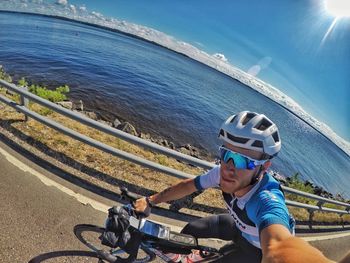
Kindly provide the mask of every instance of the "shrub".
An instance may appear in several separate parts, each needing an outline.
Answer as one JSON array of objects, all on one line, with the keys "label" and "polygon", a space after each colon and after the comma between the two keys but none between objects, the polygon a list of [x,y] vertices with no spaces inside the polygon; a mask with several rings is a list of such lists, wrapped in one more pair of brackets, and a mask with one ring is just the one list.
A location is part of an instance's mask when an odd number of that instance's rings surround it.
[{"label": "shrub", "polygon": [[29,91],[39,96],[52,102],[57,102],[62,101],[67,99],[66,95],[63,93],[68,93],[69,91],[69,87],[66,85],[58,87],[56,90],[50,90],[45,87],[42,87],[38,85],[32,85],[29,87]]},{"label": "shrub", "polygon": [[22,87],[27,87],[28,86],[28,82],[26,81],[24,77],[22,77],[18,82],[17,86]]},{"label": "shrub", "polygon": [[0,79],[2,79],[10,83],[12,82],[12,79],[10,75],[6,73],[1,65],[0,66]]}]

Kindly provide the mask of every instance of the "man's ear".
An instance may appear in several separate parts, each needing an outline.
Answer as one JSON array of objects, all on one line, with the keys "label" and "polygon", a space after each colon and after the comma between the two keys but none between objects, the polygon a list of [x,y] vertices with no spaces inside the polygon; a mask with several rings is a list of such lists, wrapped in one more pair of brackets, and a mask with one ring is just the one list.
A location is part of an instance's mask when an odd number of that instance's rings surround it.
[{"label": "man's ear", "polygon": [[263,166],[263,170],[266,171],[271,165],[272,164],[271,161],[268,161],[264,163]]}]

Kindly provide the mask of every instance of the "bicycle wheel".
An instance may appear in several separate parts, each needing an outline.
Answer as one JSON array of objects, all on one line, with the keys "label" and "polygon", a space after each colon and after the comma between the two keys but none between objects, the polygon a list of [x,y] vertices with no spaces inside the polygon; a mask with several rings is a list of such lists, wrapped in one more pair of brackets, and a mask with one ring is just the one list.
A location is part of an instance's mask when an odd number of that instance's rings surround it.
[{"label": "bicycle wheel", "polygon": [[[100,238],[105,229],[94,225],[81,224],[74,227],[74,233],[77,238],[85,245],[92,250],[102,259],[112,263],[119,262],[128,262],[128,258],[129,254],[128,254],[119,248],[111,248],[107,246],[102,245]],[[149,262],[155,259],[155,255],[153,252],[149,250],[145,247],[141,245],[138,252],[137,258],[132,262],[139,263]]]}]

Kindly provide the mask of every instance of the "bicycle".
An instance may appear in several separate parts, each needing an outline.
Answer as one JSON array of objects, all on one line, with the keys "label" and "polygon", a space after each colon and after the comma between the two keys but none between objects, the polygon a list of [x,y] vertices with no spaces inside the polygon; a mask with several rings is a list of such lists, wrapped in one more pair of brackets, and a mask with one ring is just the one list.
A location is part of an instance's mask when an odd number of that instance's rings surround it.
[{"label": "bicycle", "polygon": [[[234,243],[219,250],[215,248],[198,244],[198,240],[193,236],[171,231],[169,227],[150,221],[139,215],[137,216],[130,215],[129,220],[131,230],[133,234],[139,235],[139,242],[135,242],[134,247],[128,250],[117,247],[106,246],[101,243],[102,236],[106,229],[95,225],[79,224],[74,227],[74,233],[81,242],[97,254],[100,262],[106,261],[111,263],[128,262],[142,263],[152,261],[157,257],[166,262],[174,262],[165,254],[169,253],[180,254],[190,254],[194,250],[198,250],[204,260],[200,262],[212,262],[217,261],[226,254],[232,252],[235,248]],[[132,194],[125,188],[121,188],[121,193],[122,199],[132,202],[140,197]],[[132,207],[129,204],[129,209]]]}]

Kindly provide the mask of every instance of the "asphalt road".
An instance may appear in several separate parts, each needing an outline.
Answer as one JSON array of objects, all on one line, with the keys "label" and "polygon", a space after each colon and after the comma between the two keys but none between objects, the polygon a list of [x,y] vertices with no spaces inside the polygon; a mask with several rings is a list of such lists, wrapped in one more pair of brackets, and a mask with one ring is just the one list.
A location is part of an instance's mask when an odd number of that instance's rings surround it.
[{"label": "asphalt road", "polygon": [[[0,262],[27,262],[33,258],[48,256],[50,259],[44,262],[97,262],[96,259],[89,258],[86,254],[79,256],[77,251],[88,251],[88,249],[77,240],[72,231],[74,226],[82,223],[103,225],[106,216],[104,208],[112,205],[112,201],[104,200],[99,196],[89,193],[75,185],[68,183],[37,166],[34,168],[46,177],[64,185],[65,189],[59,189],[48,182],[33,175],[33,170],[26,165],[34,166],[20,155],[0,142],[0,258]],[[322,241],[314,243],[330,258],[337,260],[350,248],[350,238],[348,236],[327,242]],[[76,196],[80,193],[107,205],[101,209],[95,209],[90,205],[86,205]],[[22,166],[21,162],[10,160],[12,155],[28,164]],[[76,256],[65,256],[72,254]]]},{"label": "asphalt road", "polygon": [[[69,250],[87,250],[75,237],[72,230],[75,225],[80,223],[103,224],[105,218],[105,214],[94,209],[88,205],[84,205],[73,198],[54,187],[47,186],[30,173],[23,171],[9,162],[0,153],[0,229],[0,262],[27,262],[32,258],[41,254],[49,252]],[[85,257],[77,258],[73,261],[66,257],[61,257],[57,256],[53,262],[97,262],[96,260],[92,261],[85,261]]]}]

